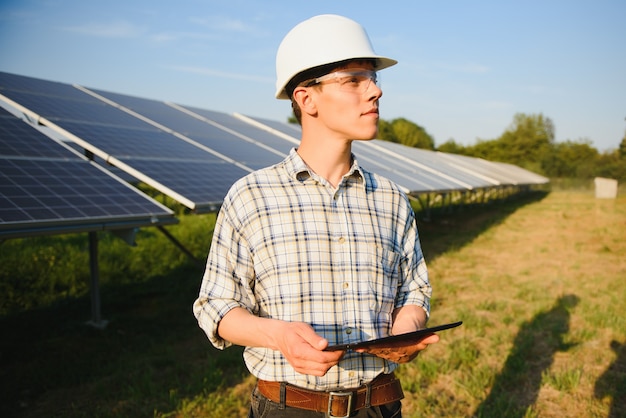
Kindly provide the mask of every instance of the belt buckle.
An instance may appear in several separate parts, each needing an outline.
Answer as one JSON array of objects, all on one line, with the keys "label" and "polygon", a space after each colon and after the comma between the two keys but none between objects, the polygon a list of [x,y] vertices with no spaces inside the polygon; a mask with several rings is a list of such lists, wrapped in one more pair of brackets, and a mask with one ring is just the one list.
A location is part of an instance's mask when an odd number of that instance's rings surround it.
[{"label": "belt buckle", "polygon": [[[329,418],[349,418],[352,411],[352,404],[353,392],[329,392],[328,409],[327,414]],[[335,397],[340,398],[340,397],[347,398],[347,408],[346,415],[340,416],[333,415],[332,410],[332,403]]]}]

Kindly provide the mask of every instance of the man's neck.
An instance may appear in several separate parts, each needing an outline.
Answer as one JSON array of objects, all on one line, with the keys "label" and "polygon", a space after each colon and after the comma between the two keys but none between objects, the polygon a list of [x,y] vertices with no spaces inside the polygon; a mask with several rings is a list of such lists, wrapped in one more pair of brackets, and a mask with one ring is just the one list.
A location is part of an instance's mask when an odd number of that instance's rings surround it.
[{"label": "man's neck", "polygon": [[333,187],[337,187],[344,175],[349,172],[352,163],[351,156],[351,145],[352,141],[348,140],[343,141],[324,137],[312,137],[304,135],[298,148],[298,153],[307,165],[318,175],[326,179]]}]

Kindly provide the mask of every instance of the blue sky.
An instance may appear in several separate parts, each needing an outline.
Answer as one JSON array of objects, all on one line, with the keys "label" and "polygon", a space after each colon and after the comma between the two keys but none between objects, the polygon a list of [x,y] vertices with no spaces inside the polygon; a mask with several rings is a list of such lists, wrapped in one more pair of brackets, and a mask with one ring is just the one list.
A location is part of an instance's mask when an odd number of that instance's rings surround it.
[{"label": "blue sky", "polygon": [[626,0],[528,0],[524,2],[473,0],[378,2],[359,1],[185,0],[172,1],[150,0],[4,0],[0,2],[0,71],[81,85],[141,97],[163,100],[225,112],[235,112],[283,121],[291,114],[288,102],[274,99],[275,52],[283,36],[297,23],[315,14],[340,13],[365,25],[377,53],[397,59],[399,64],[381,72],[382,88],[381,117],[388,120],[404,117],[422,126],[441,144],[451,138],[464,145],[499,137],[511,124],[515,113],[541,114],[552,119],[556,128],[556,141],[589,139],[599,151],[617,148],[626,131]]}]

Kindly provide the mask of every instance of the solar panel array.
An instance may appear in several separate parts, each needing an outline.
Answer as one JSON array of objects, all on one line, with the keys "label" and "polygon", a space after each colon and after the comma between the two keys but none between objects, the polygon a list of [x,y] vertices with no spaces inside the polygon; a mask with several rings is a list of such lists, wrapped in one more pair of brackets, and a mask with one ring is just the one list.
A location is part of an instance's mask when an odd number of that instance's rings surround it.
[{"label": "solar panel array", "polygon": [[[224,113],[32,78],[0,72],[0,94],[32,116],[61,133],[98,157],[182,203],[197,212],[215,211],[232,183],[250,171],[279,162],[299,141],[301,131],[299,126],[260,118]],[[362,166],[392,179],[408,193],[414,195],[432,192],[469,191],[511,185],[547,184],[548,179],[512,165],[487,161],[480,159],[413,148],[381,140],[353,143],[353,150]]]},{"label": "solar panel array", "polygon": [[17,105],[36,116],[41,123],[56,130],[105,161],[127,172],[141,181],[197,211],[214,210],[220,203],[232,181],[248,173],[252,169],[218,154],[181,135],[156,125],[71,85],[46,81],[0,72],[0,93]]},{"label": "solar panel array", "polygon": [[0,237],[8,238],[48,233],[78,232],[111,229],[123,229],[149,225],[175,222],[173,212],[79,155],[50,138],[3,108],[0,108]]}]

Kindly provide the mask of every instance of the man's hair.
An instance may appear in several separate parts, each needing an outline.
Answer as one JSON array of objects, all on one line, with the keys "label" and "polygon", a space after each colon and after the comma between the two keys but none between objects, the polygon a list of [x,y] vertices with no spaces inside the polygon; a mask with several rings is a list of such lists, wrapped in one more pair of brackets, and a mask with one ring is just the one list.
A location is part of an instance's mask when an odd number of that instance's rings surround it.
[{"label": "man's hair", "polygon": [[295,75],[286,85],[285,90],[290,99],[293,113],[298,123],[301,124],[301,117],[302,115],[300,107],[294,99],[293,94],[296,87],[307,81],[320,77],[345,66],[352,62],[367,63],[376,66],[376,59],[360,59],[350,59],[311,68],[303,71]]}]

